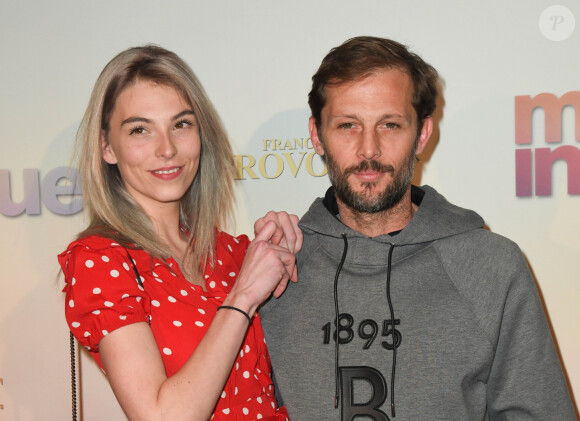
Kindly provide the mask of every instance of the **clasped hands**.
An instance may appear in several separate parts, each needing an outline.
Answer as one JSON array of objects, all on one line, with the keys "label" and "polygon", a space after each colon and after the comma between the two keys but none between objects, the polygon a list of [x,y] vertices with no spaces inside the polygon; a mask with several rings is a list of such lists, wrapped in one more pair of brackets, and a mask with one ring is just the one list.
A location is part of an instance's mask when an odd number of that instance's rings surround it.
[{"label": "clasped hands", "polygon": [[302,247],[303,236],[298,224],[298,216],[283,212],[276,212],[270,211],[263,217],[257,220],[254,225],[255,238],[249,245],[235,286],[236,294],[240,294],[248,300],[249,314],[253,314],[257,307],[272,294],[277,298],[284,292],[289,281],[298,282],[295,255]]}]

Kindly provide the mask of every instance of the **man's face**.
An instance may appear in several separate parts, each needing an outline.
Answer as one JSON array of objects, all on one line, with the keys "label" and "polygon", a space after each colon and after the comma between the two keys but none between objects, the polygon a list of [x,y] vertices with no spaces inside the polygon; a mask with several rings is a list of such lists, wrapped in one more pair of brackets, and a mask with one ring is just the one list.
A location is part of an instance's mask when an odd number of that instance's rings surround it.
[{"label": "man's face", "polygon": [[321,113],[321,124],[318,130],[312,117],[309,124],[313,146],[317,153],[326,157],[329,177],[337,195],[337,199],[354,211],[366,213],[373,213],[389,209],[398,204],[409,189],[413,173],[415,154],[421,152],[431,132],[432,124],[430,118],[426,119],[421,132],[417,134],[417,117],[411,102],[412,94],[412,82],[406,73],[394,68],[376,71],[362,80],[327,86],[325,90],[327,101]]}]

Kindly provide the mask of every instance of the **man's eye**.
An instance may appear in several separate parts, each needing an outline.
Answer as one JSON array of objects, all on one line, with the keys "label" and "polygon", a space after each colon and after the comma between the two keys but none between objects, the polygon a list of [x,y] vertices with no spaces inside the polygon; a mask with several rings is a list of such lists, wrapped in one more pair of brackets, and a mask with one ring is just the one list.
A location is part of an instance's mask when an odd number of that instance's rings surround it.
[{"label": "man's eye", "polygon": [[385,123],[384,127],[385,126],[388,129],[394,129],[399,127],[400,126],[396,123],[388,122],[390,123]]},{"label": "man's eye", "polygon": [[147,130],[143,127],[141,125],[130,130],[130,135],[137,134],[144,134],[146,131]]},{"label": "man's eye", "polygon": [[354,127],[353,123],[343,123],[339,125],[339,128],[344,129],[350,129]]}]

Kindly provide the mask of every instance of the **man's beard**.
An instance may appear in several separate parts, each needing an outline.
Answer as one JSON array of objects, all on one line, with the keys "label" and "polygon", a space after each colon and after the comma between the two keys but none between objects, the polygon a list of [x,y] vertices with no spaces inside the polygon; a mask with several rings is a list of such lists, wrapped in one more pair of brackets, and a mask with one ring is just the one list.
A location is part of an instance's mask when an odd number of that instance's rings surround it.
[{"label": "man's beard", "polygon": [[[325,151],[326,162],[329,178],[337,196],[345,205],[356,211],[363,213],[375,213],[387,210],[392,208],[399,203],[407,191],[413,177],[415,158],[415,147],[413,147],[397,171],[392,165],[385,165],[373,160],[366,160],[357,165],[349,167],[341,172],[336,162],[324,147]],[[384,172],[390,172],[393,179],[382,192],[372,194],[372,189],[376,182],[359,182],[364,188],[363,193],[358,193],[353,190],[349,184],[348,179],[349,175],[355,172],[369,170]]]}]

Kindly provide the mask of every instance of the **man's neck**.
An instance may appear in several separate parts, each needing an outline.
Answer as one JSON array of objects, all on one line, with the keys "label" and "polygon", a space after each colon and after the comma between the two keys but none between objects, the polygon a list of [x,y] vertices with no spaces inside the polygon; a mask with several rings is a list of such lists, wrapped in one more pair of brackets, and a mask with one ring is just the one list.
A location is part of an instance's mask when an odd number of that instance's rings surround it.
[{"label": "man's neck", "polygon": [[365,213],[359,212],[351,208],[342,202],[338,197],[336,198],[341,222],[350,228],[369,237],[374,237],[399,231],[403,229],[410,221],[418,208],[411,200],[411,190],[410,187],[399,203],[391,208],[380,212],[372,213]]}]

